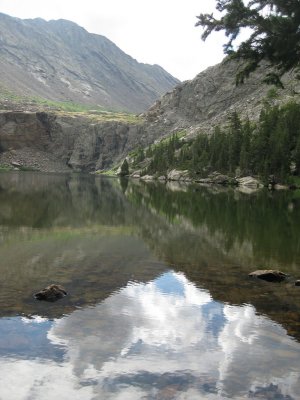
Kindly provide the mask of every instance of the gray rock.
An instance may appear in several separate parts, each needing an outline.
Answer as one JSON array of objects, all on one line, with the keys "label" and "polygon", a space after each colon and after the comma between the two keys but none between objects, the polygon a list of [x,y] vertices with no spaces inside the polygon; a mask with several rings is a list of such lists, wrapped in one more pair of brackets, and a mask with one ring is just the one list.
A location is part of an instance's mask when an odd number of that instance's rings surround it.
[{"label": "gray rock", "polygon": [[146,181],[150,181],[154,180],[154,176],[150,175],[143,175],[145,176],[141,176],[140,179]]},{"label": "gray rock", "polygon": [[249,276],[253,278],[256,278],[268,281],[269,282],[280,282],[286,279],[288,275],[280,271],[276,270],[257,270],[255,271],[250,273]]},{"label": "gray rock", "polygon": [[140,172],[141,171],[134,171],[131,175],[132,178],[140,178],[141,177]]},{"label": "gray rock", "polygon": [[236,180],[239,186],[244,186],[252,188],[258,188],[263,187],[263,186],[259,180],[255,178],[250,176],[245,176],[247,177],[237,178]]},{"label": "gray rock", "polygon": [[12,166],[18,168],[22,167],[22,164],[21,163],[16,161],[12,161],[11,164]]},{"label": "gray rock", "polygon": [[186,170],[178,170],[174,169],[168,172],[167,179],[173,181],[180,181],[178,180],[186,181],[190,181],[189,174],[190,173]]}]

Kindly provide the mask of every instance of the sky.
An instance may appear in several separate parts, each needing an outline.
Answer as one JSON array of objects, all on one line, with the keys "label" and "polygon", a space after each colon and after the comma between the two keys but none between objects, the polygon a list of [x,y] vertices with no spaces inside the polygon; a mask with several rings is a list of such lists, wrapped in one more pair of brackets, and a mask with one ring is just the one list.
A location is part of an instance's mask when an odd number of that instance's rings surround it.
[{"label": "sky", "polygon": [[125,52],[140,62],[151,64],[158,64],[178,79],[183,80],[192,79],[200,72],[208,67],[221,61],[224,57],[222,45],[225,40],[222,34],[214,34],[204,42],[200,39],[202,31],[200,27],[194,27],[197,20],[196,16],[203,12],[214,12],[216,1],[210,0],[94,0],[0,0],[0,12],[19,18],[35,18],[39,17],[47,20],[63,18],[75,22],[90,32],[105,36],[112,41]]}]

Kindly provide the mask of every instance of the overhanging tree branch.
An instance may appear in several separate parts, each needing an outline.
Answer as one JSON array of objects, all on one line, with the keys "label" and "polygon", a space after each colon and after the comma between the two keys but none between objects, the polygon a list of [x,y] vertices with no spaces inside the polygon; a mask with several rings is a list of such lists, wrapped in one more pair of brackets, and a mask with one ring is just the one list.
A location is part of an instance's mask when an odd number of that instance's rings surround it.
[{"label": "overhanging tree branch", "polygon": [[[286,72],[292,70],[299,70],[300,64],[300,0],[251,0],[248,4],[243,0],[218,0],[216,3],[217,18],[212,14],[199,14],[196,26],[203,27],[202,40],[206,40],[208,36],[215,32],[224,31],[228,40],[224,45],[224,53],[233,58],[245,61],[245,66],[239,73],[237,77],[237,84],[242,83],[253,72],[258,68],[262,61],[266,61],[269,66],[273,67],[273,72],[266,75],[265,81],[282,87],[281,77]],[[234,46],[236,40],[244,28],[250,28],[251,32],[249,38],[243,41],[239,45]]]}]

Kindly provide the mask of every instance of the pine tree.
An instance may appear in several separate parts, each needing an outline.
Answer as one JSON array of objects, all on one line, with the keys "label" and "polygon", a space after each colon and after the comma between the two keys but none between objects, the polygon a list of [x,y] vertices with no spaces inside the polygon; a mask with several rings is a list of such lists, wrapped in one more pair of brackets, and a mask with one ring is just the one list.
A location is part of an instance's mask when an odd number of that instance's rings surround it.
[{"label": "pine tree", "polygon": [[125,159],[122,164],[120,172],[120,176],[125,176],[129,175],[129,166],[127,160],[128,159]]},{"label": "pine tree", "polygon": [[[246,61],[244,67],[237,76],[237,83],[241,83],[260,65],[263,60],[274,68],[274,72],[266,74],[265,82],[272,83],[282,86],[280,78],[284,73],[294,68],[299,69],[300,63],[300,11],[299,0],[216,0],[216,9],[220,17],[216,18],[213,14],[201,14],[198,18],[196,25],[204,28],[202,39],[204,40],[214,31],[224,31],[229,40],[224,46],[224,52],[232,58],[242,59]],[[248,38],[236,46],[236,40],[240,33],[246,28],[251,28],[251,33]]]},{"label": "pine tree", "polygon": [[135,162],[138,163],[142,162],[145,158],[145,156],[144,149],[141,147],[139,147],[137,151],[137,154],[135,158]]},{"label": "pine tree", "polygon": [[242,139],[239,164],[242,173],[244,174],[248,174],[250,169],[250,145],[251,141],[252,129],[251,124],[249,119],[247,119],[243,125],[242,132]]},{"label": "pine tree", "polygon": [[298,175],[300,175],[300,133],[299,135],[300,130],[298,130],[298,136],[295,148],[294,161],[296,165],[296,170]]},{"label": "pine tree", "polygon": [[229,160],[228,158],[229,168],[230,172],[233,172],[239,164],[242,141],[242,127],[241,122],[237,113],[238,112],[234,112],[230,115],[229,120]]}]

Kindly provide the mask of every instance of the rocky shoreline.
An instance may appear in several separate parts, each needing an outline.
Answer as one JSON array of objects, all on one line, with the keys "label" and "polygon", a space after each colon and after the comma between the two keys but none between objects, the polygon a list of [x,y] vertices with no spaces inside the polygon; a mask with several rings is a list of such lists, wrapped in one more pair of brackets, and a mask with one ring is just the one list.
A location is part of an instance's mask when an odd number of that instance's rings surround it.
[{"label": "rocky shoreline", "polygon": [[184,183],[195,183],[207,186],[215,185],[230,186],[235,186],[246,192],[250,193],[266,187],[270,190],[280,190],[299,189],[298,185],[291,185],[278,183],[273,177],[270,177],[269,181],[266,185],[256,177],[251,176],[237,177],[233,178],[215,171],[206,178],[195,178],[190,176],[189,171],[185,170],[179,170],[173,169],[166,174],[157,177],[153,175],[141,175],[140,171],[135,171],[130,174],[130,178],[139,179],[143,181],[152,181],[169,182],[174,181]]},{"label": "rocky shoreline", "polygon": [[34,149],[27,147],[21,149],[11,150],[0,154],[0,165],[3,169],[20,171],[25,170],[38,171],[50,173],[61,173],[72,172],[71,168],[63,162],[59,160],[51,154],[41,150]]}]

